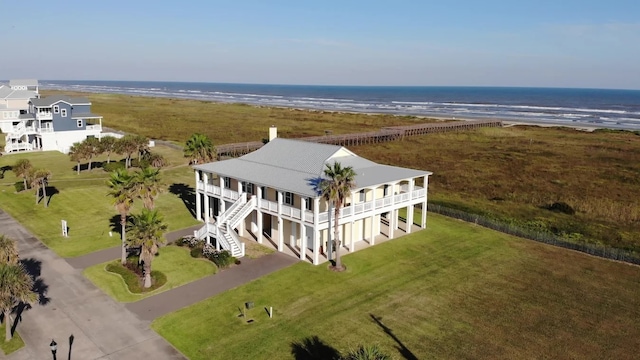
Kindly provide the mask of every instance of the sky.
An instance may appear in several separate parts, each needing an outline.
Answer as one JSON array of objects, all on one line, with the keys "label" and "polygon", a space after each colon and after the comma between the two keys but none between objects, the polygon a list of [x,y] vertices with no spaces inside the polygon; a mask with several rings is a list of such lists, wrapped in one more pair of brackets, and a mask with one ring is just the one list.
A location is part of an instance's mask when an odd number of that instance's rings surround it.
[{"label": "sky", "polygon": [[640,1],[634,0],[556,0],[550,1],[460,0],[440,1],[420,0],[264,1],[118,0],[100,1],[0,0],[0,29],[3,39],[0,45],[0,79],[31,78],[54,80],[121,80],[186,81],[273,84],[466,86],[512,86],[640,89]]}]

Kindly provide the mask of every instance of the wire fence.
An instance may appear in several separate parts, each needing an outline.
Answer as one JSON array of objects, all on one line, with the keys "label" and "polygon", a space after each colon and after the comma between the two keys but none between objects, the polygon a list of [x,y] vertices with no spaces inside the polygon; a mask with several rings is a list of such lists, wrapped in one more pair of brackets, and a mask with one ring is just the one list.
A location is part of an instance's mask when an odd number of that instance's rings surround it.
[{"label": "wire fence", "polygon": [[638,265],[640,265],[640,258],[637,253],[630,251],[599,244],[572,242],[552,233],[531,230],[484,216],[442,206],[435,204],[429,203],[427,207],[428,211],[472,223],[504,233],[564,248],[578,251],[602,258],[610,259]]}]

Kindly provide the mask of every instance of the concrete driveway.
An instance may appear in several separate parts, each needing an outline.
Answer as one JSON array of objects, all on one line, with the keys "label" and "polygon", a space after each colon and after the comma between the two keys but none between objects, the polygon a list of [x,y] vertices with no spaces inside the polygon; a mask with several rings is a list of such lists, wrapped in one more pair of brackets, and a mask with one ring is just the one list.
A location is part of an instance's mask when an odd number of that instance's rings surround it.
[{"label": "concrete driveway", "polygon": [[57,358],[82,360],[101,359],[124,360],[159,359],[186,359],[178,351],[156,333],[149,328],[149,322],[141,320],[122,304],[118,303],[102,292],[82,276],[81,270],[74,268],[42,244],[16,221],[0,209],[0,232],[18,241],[21,259],[25,261],[32,272],[40,282],[41,302],[24,311],[17,329],[28,346],[5,358],[13,360],[32,359],[37,360],[53,358],[48,344],[54,339],[58,344]]}]

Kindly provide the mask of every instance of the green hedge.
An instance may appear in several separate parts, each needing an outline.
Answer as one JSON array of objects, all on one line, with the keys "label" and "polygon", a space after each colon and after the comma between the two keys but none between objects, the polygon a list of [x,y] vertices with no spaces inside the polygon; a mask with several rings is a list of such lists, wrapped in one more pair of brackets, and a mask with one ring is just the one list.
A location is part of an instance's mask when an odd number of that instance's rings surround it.
[{"label": "green hedge", "polygon": [[122,277],[130,292],[137,293],[150,292],[164,285],[167,281],[166,275],[159,271],[152,270],[151,274],[152,282],[152,286],[149,288],[142,287],[142,281],[139,276],[129,269],[123,266],[117,261],[107,265],[105,269],[109,272],[117,274]]}]

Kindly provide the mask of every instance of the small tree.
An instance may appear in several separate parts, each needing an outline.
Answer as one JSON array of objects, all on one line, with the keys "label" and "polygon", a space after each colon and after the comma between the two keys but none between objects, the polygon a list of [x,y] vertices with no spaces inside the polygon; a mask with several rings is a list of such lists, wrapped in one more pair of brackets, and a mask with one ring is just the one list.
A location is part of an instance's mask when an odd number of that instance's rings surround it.
[{"label": "small tree", "polygon": [[126,155],[125,162],[125,168],[129,168],[131,165],[131,159],[133,154],[138,151],[138,145],[136,142],[136,135],[126,135],[117,141],[117,146],[120,152]]},{"label": "small tree", "polygon": [[195,133],[188,139],[185,145],[184,150],[184,156],[190,158],[190,162],[195,164],[207,162],[212,161],[217,157],[217,153],[212,141],[208,136],[199,133]]},{"label": "small tree", "polygon": [[38,299],[38,294],[33,291],[34,282],[32,277],[28,274],[23,266],[19,264],[10,264],[0,263],[0,309],[3,313],[5,326],[5,341],[12,340],[11,312],[13,308],[21,303],[34,304]]},{"label": "small tree", "polygon": [[69,155],[71,160],[77,163],[76,168],[78,176],[80,173],[81,165],[81,161],[85,160],[87,157],[86,151],[86,147],[81,143],[79,142],[75,142],[71,147],[68,155]]},{"label": "small tree", "polygon": [[117,140],[115,137],[111,136],[105,136],[100,139],[99,144],[100,149],[100,153],[106,153],[107,155],[107,163],[110,163],[110,157],[113,152],[115,152],[116,144]]},{"label": "small tree", "polygon": [[24,187],[25,190],[29,188],[28,185],[28,179],[33,167],[28,159],[20,159],[13,165],[12,170],[16,176],[23,179]]},{"label": "small tree", "polygon": [[147,137],[139,135],[135,135],[132,139],[136,147],[137,157],[139,165],[140,167],[140,163],[143,153],[148,152],[149,148],[149,140]]},{"label": "small tree", "polygon": [[82,146],[84,147],[88,162],[88,170],[91,171],[92,167],[92,161],[95,156],[101,154],[99,140],[94,137],[88,137],[82,142]]},{"label": "small tree", "polygon": [[46,200],[47,195],[46,192],[46,187],[51,176],[52,175],[50,171],[46,169],[37,169],[32,172],[31,179],[32,185],[35,189],[36,199],[36,205],[39,199],[40,193],[41,188],[45,207],[48,207],[48,204]]},{"label": "small tree", "polygon": [[163,234],[167,230],[167,226],[164,222],[162,216],[155,210],[143,209],[141,213],[137,215],[132,215],[129,224],[129,228],[130,236],[128,242],[129,246],[140,248],[140,258],[143,263],[144,277],[144,287],[147,288],[151,287],[151,271],[153,258],[157,253],[160,245],[164,244]]},{"label": "small tree", "polygon": [[19,256],[17,244],[14,240],[0,233],[0,264],[4,264],[15,265],[19,262]]}]

